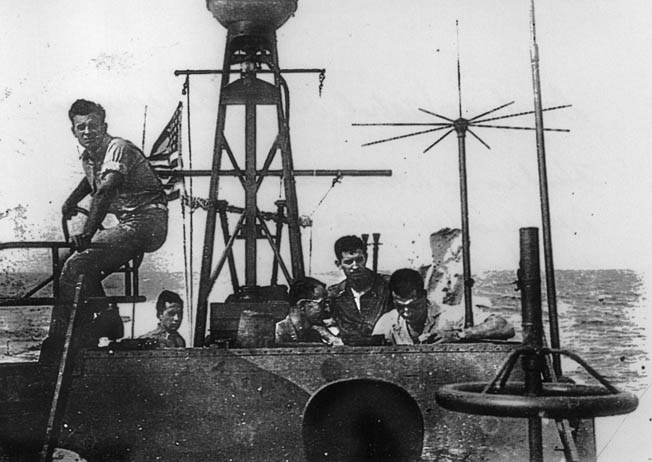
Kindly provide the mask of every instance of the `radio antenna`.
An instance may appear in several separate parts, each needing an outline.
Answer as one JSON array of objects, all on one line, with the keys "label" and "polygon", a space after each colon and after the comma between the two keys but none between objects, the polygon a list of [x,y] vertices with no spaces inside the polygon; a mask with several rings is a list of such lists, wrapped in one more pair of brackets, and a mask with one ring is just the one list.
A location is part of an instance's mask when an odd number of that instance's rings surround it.
[{"label": "radio antenna", "polygon": [[465,327],[473,326],[472,297],[472,287],[474,283],[471,273],[469,220],[468,213],[467,171],[466,152],[466,134],[469,133],[487,149],[491,149],[489,145],[472,130],[478,128],[489,128],[517,130],[569,132],[569,129],[545,128],[537,122],[537,127],[490,124],[486,123],[499,120],[571,107],[571,105],[564,105],[538,109],[488,118],[487,116],[515,103],[514,100],[488,110],[468,119],[463,117],[462,104],[461,67],[459,37],[459,21],[456,19],[457,47],[458,119],[453,119],[428,109],[417,108],[421,112],[437,118],[437,122],[393,122],[371,123],[353,123],[354,126],[430,127],[406,134],[373,141],[362,144],[363,147],[445,130],[446,132],[425,148],[422,153],[426,153],[443,140],[455,130],[458,140],[458,161],[460,188],[461,220],[463,248],[464,293],[465,307]]}]

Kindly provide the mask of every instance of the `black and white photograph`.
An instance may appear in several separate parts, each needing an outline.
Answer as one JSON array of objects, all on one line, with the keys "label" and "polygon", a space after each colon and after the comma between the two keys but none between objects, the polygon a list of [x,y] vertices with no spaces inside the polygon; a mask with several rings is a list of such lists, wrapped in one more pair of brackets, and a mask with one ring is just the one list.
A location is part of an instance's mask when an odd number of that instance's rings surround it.
[{"label": "black and white photograph", "polygon": [[393,0],[54,0],[49,2],[0,0],[0,295],[0,462],[187,462],[210,461],[257,462],[643,462],[652,460],[652,315],[649,308],[652,285],[652,4],[645,0]]}]

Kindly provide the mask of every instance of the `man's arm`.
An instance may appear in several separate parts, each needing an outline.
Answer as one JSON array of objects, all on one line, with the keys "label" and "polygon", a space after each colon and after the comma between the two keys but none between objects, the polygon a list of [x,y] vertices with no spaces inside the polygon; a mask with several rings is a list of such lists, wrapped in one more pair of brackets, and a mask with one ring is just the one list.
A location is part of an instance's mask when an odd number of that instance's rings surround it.
[{"label": "man's arm", "polygon": [[515,334],[513,326],[507,320],[500,316],[492,314],[483,322],[474,326],[466,328],[451,328],[450,327],[442,330],[437,330],[432,334],[422,343],[433,343],[456,342],[462,340],[475,340],[479,339],[500,340],[506,340],[512,338]]},{"label": "man's arm", "polygon": [[62,213],[65,218],[68,219],[73,216],[77,213],[75,209],[78,203],[83,199],[92,192],[91,187],[86,178],[83,178],[77,186],[72,192],[69,196],[64,203],[62,207]]},{"label": "man's arm", "polygon": [[344,344],[341,338],[333,334],[325,325],[312,325],[311,328],[320,334],[323,342],[331,346],[340,346]]},{"label": "man's arm", "polygon": [[106,215],[111,202],[116,195],[117,189],[123,180],[123,175],[117,172],[111,171],[106,173],[101,183],[96,192],[92,197],[88,218],[83,229],[83,234],[89,234],[91,237],[100,226]]},{"label": "man's arm", "polygon": [[492,314],[483,322],[472,327],[462,329],[462,330],[459,334],[459,339],[482,339],[505,340],[512,338],[515,334],[513,326],[508,321],[502,317],[494,314]]},{"label": "man's arm", "polygon": [[111,202],[116,195],[117,189],[124,179],[121,173],[111,171],[106,173],[101,183],[96,192],[92,197],[88,218],[85,223],[82,233],[71,238],[75,247],[79,250],[83,250],[88,247],[91,239],[100,226],[106,215]]}]

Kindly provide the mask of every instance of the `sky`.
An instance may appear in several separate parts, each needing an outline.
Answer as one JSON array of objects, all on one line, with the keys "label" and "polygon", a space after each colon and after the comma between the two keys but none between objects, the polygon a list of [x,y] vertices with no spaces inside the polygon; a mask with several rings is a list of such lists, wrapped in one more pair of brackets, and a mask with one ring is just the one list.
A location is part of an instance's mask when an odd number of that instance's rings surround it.
[{"label": "sky", "polygon": [[[299,213],[313,217],[312,254],[308,251],[311,232],[304,232],[306,263],[315,272],[334,270],[332,243],[339,235],[381,232],[380,268],[386,270],[429,263],[428,235],[442,227],[460,227],[457,143],[453,133],[426,154],[422,153],[439,135],[427,134],[366,147],[363,143],[417,131],[398,127],[354,127],[352,123],[438,121],[418,108],[457,118],[457,51],[459,45],[463,117],[471,117],[514,100],[496,116],[534,109],[530,61],[529,2],[520,0],[413,0],[406,2],[382,0],[301,0],[296,13],[278,32],[279,57],[282,68],[326,68],[326,81],[320,98],[316,74],[287,76],[291,92],[291,134],[295,168],[362,169],[392,169],[390,178],[345,178],[317,205],[331,185],[331,178],[298,178]],[[173,76],[174,69],[221,68],[226,32],[198,0],[16,2],[0,0],[0,59],[0,151],[5,161],[0,188],[1,240],[60,238],[60,206],[81,177],[79,148],[71,134],[66,109],[79,97],[96,100],[106,108],[110,133],[141,144],[145,106],[147,110],[146,151],[151,145],[181,98],[182,78]],[[652,266],[652,219],[651,159],[649,153],[652,119],[652,67],[649,62],[651,4],[647,1],[539,0],[536,7],[543,107],[572,104],[571,108],[545,113],[545,126],[571,130],[545,134],[554,257],[556,268],[628,268],[645,271]],[[480,128],[475,131],[491,147],[491,151],[469,136],[467,150],[472,270],[512,269],[518,266],[518,228],[541,225],[534,132]],[[213,77],[196,77],[191,80],[191,118],[194,168],[208,168],[211,157],[219,81]],[[180,206],[172,204],[169,241],[151,260],[177,268],[182,263]],[[220,195],[236,205],[243,204],[238,184],[224,180]],[[195,254],[201,254],[203,212],[196,212]],[[278,198],[278,183],[269,182],[260,207]],[[506,119],[511,125],[534,127],[532,115]],[[205,198],[208,184],[196,181],[194,195]],[[239,146],[237,120],[233,118],[233,146]],[[259,157],[267,151],[261,140]]]}]

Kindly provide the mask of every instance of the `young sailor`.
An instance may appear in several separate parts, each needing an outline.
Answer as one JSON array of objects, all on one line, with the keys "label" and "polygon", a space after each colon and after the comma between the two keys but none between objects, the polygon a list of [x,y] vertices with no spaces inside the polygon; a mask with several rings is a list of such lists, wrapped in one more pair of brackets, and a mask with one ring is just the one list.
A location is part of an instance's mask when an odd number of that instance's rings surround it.
[{"label": "young sailor", "polygon": [[389,289],[385,279],[366,267],[367,257],[366,247],[361,239],[356,236],[349,235],[341,237],[335,242],[334,249],[336,257],[335,264],[345,274],[345,280],[328,288],[328,303],[331,314],[341,330],[344,343],[357,343],[371,337],[374,326],[380,317],[390,308],[389,301]]},{"label": "young sailor", "polygon": [[177,293],[165,290],[160,293],[156,305],[157,316],[159,323],[158,327],[154,330],[140,337],[141,338],[152,338],[158,341],[158,348],[186,348],[185,341],[178,331],[183,319],[183,302],[181,298]]},{"label": "young sailor", "polygon": [[437,310],[428,300],[422,277],[417,271],[410,269],[399,269],[390,276],[389,286],[392,294],[394,309],[382,316],[374,328],[373,335],[383,335],[388,342],[394,344],[408,344],[453,342],[461,340],[482,339],[496,339],[505,340],[514,336],[514,328],[503,318],[493,314],[489,316],[482,322],[472,327],[464,328],[464,311],[461,305],[443,305]]},{"label": "young sailor", "polygon": [[[77,214],[77,204],[87,196],[91,197],[89,215],[81,233],[71,236],[75,252],[64,264],[59,281],[60,293],[58,303],[53,309],[50,331],[51,340],[54,345],[62,344],[66,329],[69,309],[72,303],[76,284],[80,275],[84,275],[83,296],[103,296],[102,278],[139,254],[156,250],[164,243],[167,232],[167,200],[160,181],[139,148],[129,141],[108,135],[104,107],[91,101],[80,99],[73,103],[68,113],[72,126],[71,131],[84,150],[81,156],[82,165],[85,175],[62,206],[63,217],[67,219]],[[92,306],[83,312],[80,318],[87,335],[94,311],[102,310],[102,306]],[[101,224],[108,213],[114,214],[118,221],[116,226],[101,230]],[[97,338],[90,338],[104,333],[95,333],[85,340],[86,346],[97,345]],[[89,249],[91,243],[99,245]]]}]

